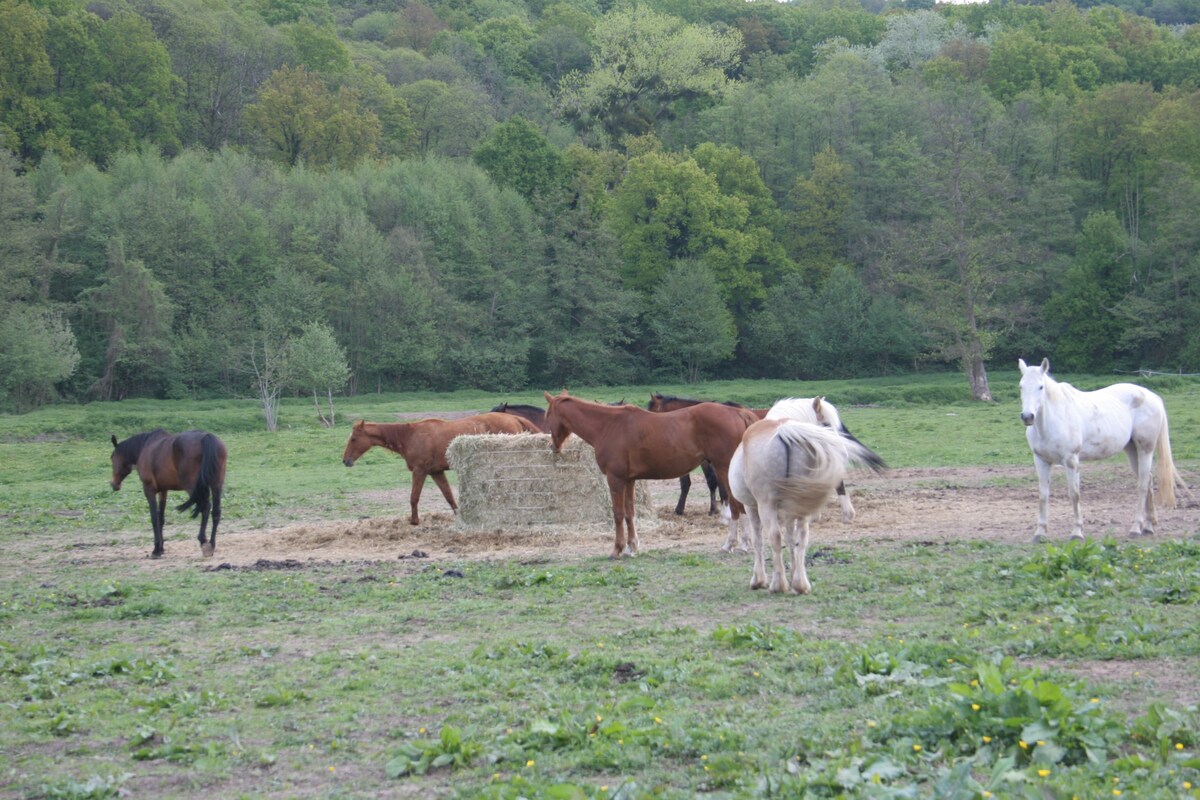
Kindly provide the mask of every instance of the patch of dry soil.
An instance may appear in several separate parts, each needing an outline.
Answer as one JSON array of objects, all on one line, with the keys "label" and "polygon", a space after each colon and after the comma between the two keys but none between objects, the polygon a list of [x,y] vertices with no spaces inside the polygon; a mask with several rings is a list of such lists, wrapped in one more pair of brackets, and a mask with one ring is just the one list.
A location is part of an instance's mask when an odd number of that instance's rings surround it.
[{"label": "patch of dry soil", "polygon": [[[415,567],[428,560],[501,560],[567,562],[607,555],[614,535],[609,525],[570,530],[532,529],[455,530],[453,516],[437,492],[425,492],[420,525],[412,526],[407,521],[407,489],[394,491],[396,516],[336,521],[316,521],[254,531],[221,530],[216,556],[204,566],[248,567],[258,562],[410,560]],[[902,544],[908,542],[980,539],[1028,546],[1036,520],[1037,490],[1032,467],[894,469],[885,475],[855,474],[846,483],[858,515],[852,523],[842,523],[838,505],[832,499],[823,518],[813,524],[811,547],[834,543]],[[707,516],[708,498],[702,478],[696,474],[684,517],[672,514],[678,491],[677,481],[650,482],[659,523],[640,532],[641,551],[663,550],[713,552],[724,542],[727,529],[719,517]],[[1114,461],[1087,465],[1083,474],[1082,501],[1085,534],[1124,538],[1133,516],[1133,478],[1124,464]],[[81,561],[137,562],[150,567],[177,567],[183,562],[201,562],[197,545],[169,540],[166,556],[156,562],[145,559],[149,539],[123,536],[123,543],[104,547],[81,546],[72,554]],[[1181,492],[1177,509],[1160,510],[1155,540],[1193,536],[1200,527],[1200,502]],[[1071,525],[1063,472],[1056,469],[1052,486],[1049,539],[1065,541]],[[1197,475],[1184,473],[1189,484],[1197,485]]]}]

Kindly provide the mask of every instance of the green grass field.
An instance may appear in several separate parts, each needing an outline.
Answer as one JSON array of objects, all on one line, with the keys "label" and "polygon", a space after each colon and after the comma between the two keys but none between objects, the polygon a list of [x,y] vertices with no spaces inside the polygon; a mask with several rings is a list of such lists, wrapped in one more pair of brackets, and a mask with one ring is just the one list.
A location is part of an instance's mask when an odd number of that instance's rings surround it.
[{"label": "green grass field", "polygon": [[[231,451],[223,527],[268,529],[288,522],[398,513],[368,496],[407,480],[395,455],[373,451],[352,471],[339,462],[351,419],[430,411],[484,410],[501,401],[541,403],[541,395],[456,394],[370,396],[340,402],[338,427],[323,430],[305,401],[285,402],[279,432],[267,434],[252,401],[134,402],[49,409],[0,421],[0,797],[251,797],[728,798],[889,797],[999,798],[1200,797],[1200,539],[1105,540],[1020,547],[986,541],[813,547],[820,588],[803,599],[748,591],[745,563],[727,556],[648,551],[632,560],[413,562],[312,563],[296,569],[217,569],[200,559],[153,568],[79,558],[75,547],[104,548],[117,539],[151,543],[144,501],[132,485],[117,495],[108,488],[110,437],[155,427],[213,429]],[[895,466],[1027,465],[1030,459],[1017,418],[1016,377],[992,374],[996,404],[971,404],[958,375],[831,383],[739,382],[572,390],[583,397],[644,403],[651,390],[764,405],[781,396],[823,394],[838,404],[849,427]],[[1200,453],[1200,382],[1171,377],[1150,383],[1167,399],[1176,461],[1193,469]],[[1080,377],[1083,389],[1110,381]]]}]

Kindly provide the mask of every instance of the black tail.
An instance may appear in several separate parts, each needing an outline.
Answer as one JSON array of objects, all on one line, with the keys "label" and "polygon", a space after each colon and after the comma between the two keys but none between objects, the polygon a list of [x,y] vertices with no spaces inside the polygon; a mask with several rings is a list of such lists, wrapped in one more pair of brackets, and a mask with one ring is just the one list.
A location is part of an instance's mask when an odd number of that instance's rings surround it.
[{"label": "black tail", "polygon": [[889,468],[882,458],[859,440],[858,440],[843,423],[839,432],[842,436],[860,445],[870,454],[865,461],[865,465],[874,471],[880,472]]},{"label": "black tail", "polygon": [[189,499],[177,507],[177,511],[184,511],[191,507],[191,517],[195,518],[202,513],[207,513],[210,507],[212,489],[217,478],[219,469],[218,446],[218,438],[212,434],[205,434],[201,441],[201,461],[195,484],[189,493]]}]

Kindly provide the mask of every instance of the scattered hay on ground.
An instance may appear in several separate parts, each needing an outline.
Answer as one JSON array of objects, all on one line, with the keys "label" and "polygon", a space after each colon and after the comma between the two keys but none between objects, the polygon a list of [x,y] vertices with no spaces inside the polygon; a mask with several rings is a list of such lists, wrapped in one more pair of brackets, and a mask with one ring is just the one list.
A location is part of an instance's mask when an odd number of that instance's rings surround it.
[{"label": "scattered hay on ground", "polygon": [[[513,527],[548,529],[568,527],[578,529],[596,526],[611,528],[613,523],[610,492],[605,478],[597,466],[592,447],[576,436],[569,437],[559,454],[552,453],[548,434],[519,434],[515,435],[468,435],[455,438],[446,451],[450,465],[457,473],[460,505],[454,527],[465,531]],[[636,520],[639,530],[650,530],[659,523],[645,481],[638,481],[636,492]]]}]

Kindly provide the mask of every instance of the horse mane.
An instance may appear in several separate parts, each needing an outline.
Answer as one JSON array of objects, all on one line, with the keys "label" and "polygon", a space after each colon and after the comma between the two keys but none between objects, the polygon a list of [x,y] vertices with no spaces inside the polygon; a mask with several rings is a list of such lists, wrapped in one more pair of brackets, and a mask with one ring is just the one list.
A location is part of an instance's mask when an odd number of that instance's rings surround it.
[{"label": "horse mane", "polygon": [[115,445],[115,450],[129,463],[136,463],[139,456],[148,441],[163,435],[167,435],[167,430],[160,428],[136,434]]}]

